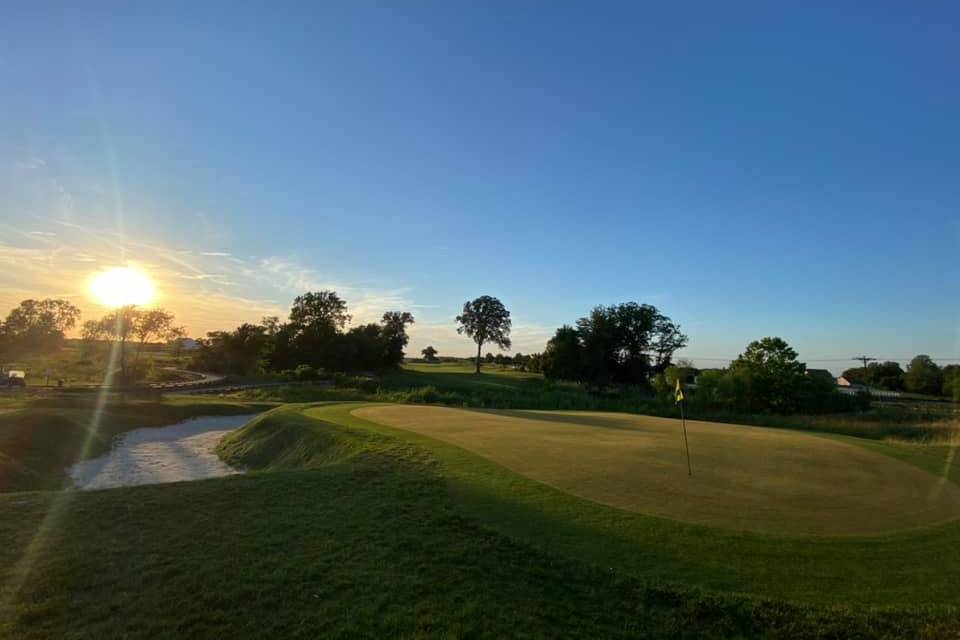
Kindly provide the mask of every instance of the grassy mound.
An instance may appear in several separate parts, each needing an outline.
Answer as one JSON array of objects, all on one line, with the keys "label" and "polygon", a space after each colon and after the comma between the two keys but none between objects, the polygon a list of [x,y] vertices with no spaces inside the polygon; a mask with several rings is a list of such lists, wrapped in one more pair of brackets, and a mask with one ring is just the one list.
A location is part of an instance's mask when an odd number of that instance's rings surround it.
[{"label": "grassy mound", "polygon": [[135,428],[168,425],[199,415],[228,415],[259,412],[274,405],[259,403],[190,399],[171,402],[125,400],[110,398],[98,412],[95,396],[40,398],[0,414],[0,492],[62,488],[66,482],[65,468],[80,459],[95,457],[107,451],[116,435]]}]

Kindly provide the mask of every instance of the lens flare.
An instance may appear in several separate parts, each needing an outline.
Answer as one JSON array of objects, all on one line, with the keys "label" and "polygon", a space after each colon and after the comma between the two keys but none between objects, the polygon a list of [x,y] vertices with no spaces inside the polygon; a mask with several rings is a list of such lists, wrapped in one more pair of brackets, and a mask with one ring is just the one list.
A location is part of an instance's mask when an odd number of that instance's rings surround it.
[{"label": "lens flare", "polygon": [[112,308],[130,305],[146,305],[155,298],[155,287],[150,278],[143,272],[137,269],[129,267],[118,267],[103,271],[94,276],[90,283],[89,288],[91,295],[103,306]]}]

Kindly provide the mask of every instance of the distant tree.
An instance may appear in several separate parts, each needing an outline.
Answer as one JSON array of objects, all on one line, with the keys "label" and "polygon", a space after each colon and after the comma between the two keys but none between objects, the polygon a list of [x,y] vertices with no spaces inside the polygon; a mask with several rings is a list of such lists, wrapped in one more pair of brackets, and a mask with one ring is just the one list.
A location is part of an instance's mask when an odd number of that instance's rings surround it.
[{"label": "distant tree", "polygon": [[756,411],[772,411],[778,413],[791,413],[798,409],[800,390],[811,380],[805,374],[806,367],[804,363],[797,361],[797,353],[780,337],[767,337],[750,343],[742,354],[731,364],[730,370],[734,377],[739,377],[739,383],[749,387],[749,409]]},{"label": "distant tree", "polygon": [[577,381],[581,380],[583,375],[582,348],[579,331],[567,324],[557,329],[553,337],[549,340],[541,357],[542,371],[547,378]]},{"label": "distant tree", "polygon": [[263,326],[266,334],[267,335],[272,337],[277,335],[283,328],[283,324],[277,316],[264,316],[261,321],[261,326]]},{"label": "distant tree", "polygon": [[954,364],[945,366],[942,370],[943,382],[942,395],[951,398],[956,402],[960,402],[960,365]]},{"label": "distant tree", "polygon": [[842,376],[848,380],[888,390],[896,391],[904,389],[904,372],[899,363],[887,361],[882,363],[872,362],[866,367],[849,368],[843,372]]},{"label": "distant tree", "polygon": [[579,379],[601,386],[614,382],[630,384],[647,384],[651,374],[661,373],[670,363],[675,351],[687,345],[688,339],[674,322],[651,305],[628,302],[615,305],[595,307],[590,314],[577,321],[577,329],[582,350],[582,369]]},{"label": "distant tree", "polygon": [[542,373],[543,370],[542,365],[542,353],[534,353],[526,356],[526,361],[525,365],[527,371],[535,373]]},{"label": "distant tree", "polygon": [[510,357],[505,355],[501,353],[496,355],[494,361],[497,365],[504,366],[510,364]]},{"label": "distant tree", "polygon": [[65,332],[74,327],[80,316],[80,310],[70,302],[60,299],[28,299],[22,301],[17,307],[10,311],[0,328],[0,335],[5,348],[12,351],[24,352],[57,350],[61,347],[65,338]]},{"label": "distant tree", "polygon": [[904,378],[906,389],[910,392],[933,395],[938,395],[942,392],[943,384],[943,373],[940,367],[927,355],[922,354],[913,358],[907,368]]},{"label": "distant tree", "polygon": [[301,364],[308,364],[316,368],[335,370],[343,370],[349,363],[349,356],[347,352],[353,347],[342,339],[342,332],[351,318],[347,310],[347,304],[333,291],[307,292],[294,300],[286,327],[287,335],[277,341],[279,349],[285,350],[284,365],[291,367]]},{"label": "distant tree", "polygon": [[159,307],[140,311],[136,314],[132,329],[133,336],[138,340],[134,363],[137,364],[143,347],[147,342],[157,340],[166,340],[175,336],[177,327],[173,324],[174,318],[173,314]]},{"label": "distant tree", "polygon": [[484,357],[484,362],[488,364],[494,364],[496,359],[494,354],[492,352],[488,352]]},{"label": "distant tree", "polygon": [[317,292],[309,292],[297,297],[294,301],[288,320],[300,330],[311,330],[316,331],[329,330],[333,332],[343,329],[349,322],[351,318],[347,311],[347,304],[334,291],[325,290]]},{"label": "distant tree", "polygon": [[403,350],[409,342],[409,338],[406,332],[406,326],[415,323],[413,315],[408,312],[389,311],[382,316],[382,327],[380,337],[384,344],[382,362],[382,366],[386,368],[397,368],[402,363],[405,355]]},{"label": "distant tree", "polygon": [[867,368],[868,376],[870,383],[879,388],[894,391],[899,391],[904,389],[905,383],[905,373],[898,362],[887,361],[880,363],[870,363]]},{"label": "distant tree", "polygon": [[206,338],[198,340],[198,347],[191,355],[192,360],[191,367],[196,370],[237,375],[249,375],[259,372],[263,367],[265,354],[270,340],[265,326],[246,323],[231,331],[219,331],[209,332]]},{"label": "distant tree", "polygon": [[427,362],[436,362],[438,352],[433,346],[429,345],[421,351],[421,353]]},{"label": "distant tree", "polygon": [[511,329],[510,313],[504,306],[500,300],[494,297],[485,295],[464,303],[462,313],[456,317],[456,321],[459,325],[457,329],[458,333],[464,334],[473,339],[477,346],[476,366],[475,373],[480,374],[481,352],[483,344],[490,342],[504,349],[508,349],[512,346],[509,336]]},{"label": "distant tree", "polygon": [[132,382],[135,376],[127,369],[126,350],[126,345],[129,339],[134,336],[141,312],[135,305],[128,305],[116,309],[106,315],[94,324],[90,322],[84,324],[84,338],[94,337],[111,340],[117,345],[120,364],[121,379],[125,382]]}]

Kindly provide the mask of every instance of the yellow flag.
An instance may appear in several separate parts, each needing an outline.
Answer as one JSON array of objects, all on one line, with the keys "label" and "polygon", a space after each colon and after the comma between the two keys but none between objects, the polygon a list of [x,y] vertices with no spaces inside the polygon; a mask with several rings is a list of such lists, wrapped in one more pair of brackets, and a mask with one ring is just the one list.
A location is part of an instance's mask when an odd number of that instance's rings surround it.
[{"label": "yellow flag", "polygon": [[684,396],[681,385],[679,378],[678,380],[677,378],[675,392],[675,397],[676,403],[680,403],[684,400]]}]

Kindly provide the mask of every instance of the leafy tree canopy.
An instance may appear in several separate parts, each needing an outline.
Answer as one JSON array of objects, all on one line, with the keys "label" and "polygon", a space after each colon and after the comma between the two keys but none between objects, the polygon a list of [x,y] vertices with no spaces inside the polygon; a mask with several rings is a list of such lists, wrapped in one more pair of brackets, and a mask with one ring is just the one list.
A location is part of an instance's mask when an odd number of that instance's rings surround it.
[{"label": "leafy tree canopy", "polygon": [[512,345],[509,337],[512,325],[509,312],[498,298],[486,295],[464,303],[462,313],[455,318],[458,325],[457,332],[472,338],[477,345],[476,373],[480,373],[481,350],[484,343],[493,343],[503,349],[509,349]]}]

